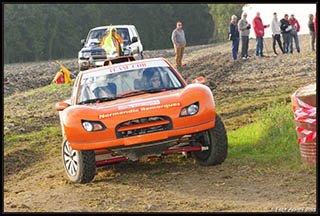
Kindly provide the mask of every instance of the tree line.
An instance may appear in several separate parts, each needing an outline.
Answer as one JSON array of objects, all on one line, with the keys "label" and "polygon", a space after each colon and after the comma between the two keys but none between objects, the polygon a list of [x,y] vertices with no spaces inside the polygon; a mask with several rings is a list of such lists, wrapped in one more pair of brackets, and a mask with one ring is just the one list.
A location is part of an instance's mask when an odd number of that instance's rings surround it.
[{"label": "tree line", "polygon": [[4,63],[35,61],[68,58],[76,58],[81,46],[80,40],[85,38],[90,29],[99,26],[109,25],[132,24],[136,26],[143,44],[145,50],[163,49],[172,47],[171,36],[172,31],[175,27],[177,20],[182,21],[187,41],[187,45],[197,45],[223,41],[227,39],[227,30],[231,15],[236,14],[239,18],[244,4],[136,4],[4,4],[4,20],[3,25],[4,38],[3,42],[4,56]]}]

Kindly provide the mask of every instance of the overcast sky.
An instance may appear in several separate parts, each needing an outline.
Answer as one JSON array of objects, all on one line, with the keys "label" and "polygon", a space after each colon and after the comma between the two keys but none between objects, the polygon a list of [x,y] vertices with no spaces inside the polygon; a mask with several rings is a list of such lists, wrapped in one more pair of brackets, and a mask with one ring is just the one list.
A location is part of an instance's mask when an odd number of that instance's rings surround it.
[{"label": "overcast sky", "polygon": [[[308,21],[308,16],[310,13],[315,14],[316,10],[316,4],[249,4],[242,9],[248,14],[247,19],[251,25],[257,11],[260,11],[260,16],[264,25],[270,24],[272,20],[274,12],[277,12],[279,22],[283,18],[286,13],[289,15],[294,14],[300,25],[300,30],[299,34],[309,34],[309,30],[307,25]],[[265,37],[271,37],[272,32],[270,27],[265,29]],[[250,33],[250,37],[256,38],[255,37],[253,29],[251,29]]]}]

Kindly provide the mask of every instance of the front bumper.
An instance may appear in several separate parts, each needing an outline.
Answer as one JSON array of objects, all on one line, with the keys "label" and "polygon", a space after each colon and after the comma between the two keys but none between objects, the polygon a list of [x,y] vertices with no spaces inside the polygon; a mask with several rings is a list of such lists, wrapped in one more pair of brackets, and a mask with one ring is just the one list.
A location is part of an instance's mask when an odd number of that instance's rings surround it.
[{"label": "front bumper", "polygon": [[88,69],[90,67],[99,67],[104,65],[104,60],[107,60],[104,58],[100,58],[102,59],[93,59],[93,64],[91,64],[89,59],[79,59],[78,62],[80,68],[83,69]]},{"label": "front bumper", "polygon": [[89,68],[90,64],[89,65],[89,60],[84,60],[80,59],[78,60],[79,68],[84,69],[85,69]]},{"label": "front bumper", "polygon": [[78,143],[70,143],[71,148],[75,150],[91,150],[98,149],[115,147],[124,146],[133,146],[138,144],[155,142],[156,141],[165,140],[174,137],[195,133],[213,128],[215,124],[215,120],[209,120],[209,121],[195,125],[186,127],[179,128],[175,128],[171,130],[152,133],[125,138],[115,139],[104,140],[96,142]]}]

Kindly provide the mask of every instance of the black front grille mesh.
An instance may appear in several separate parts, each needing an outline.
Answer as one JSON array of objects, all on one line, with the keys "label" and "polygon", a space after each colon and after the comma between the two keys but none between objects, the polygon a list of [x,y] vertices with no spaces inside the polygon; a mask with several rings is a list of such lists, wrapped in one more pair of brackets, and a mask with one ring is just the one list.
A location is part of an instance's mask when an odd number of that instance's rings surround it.
[{"label": "black front grille mesh", "polygon": [[[170,118],[166,116],[150,116],[152,117],[147,117],[143,118],[130,120],[119,124],[116,128],[116,134],[117,138],[124,138],[129,137],[146,134],[162,131],[171,130],[172,128],[172,122]],[[122,131],[120,132],[118,131],[121,127],[132,126],[145,123],[162,121],[163,120],[167,120],[170,122],[167,124],[161,125],[148,127],[139,129],[135,129],[126,131]]]}]

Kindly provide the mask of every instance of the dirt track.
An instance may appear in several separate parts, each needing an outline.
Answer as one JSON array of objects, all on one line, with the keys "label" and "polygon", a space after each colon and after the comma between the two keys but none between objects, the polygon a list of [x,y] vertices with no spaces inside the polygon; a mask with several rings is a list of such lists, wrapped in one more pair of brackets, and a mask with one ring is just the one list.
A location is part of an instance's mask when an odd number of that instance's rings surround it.
[{"label": "dirt track", "polygon": [[[277,208],[293,208],[297,211],[314,211],[316,204],[316,177],[312,171],[294,172],[284,169],[274,169],[270,167],[262,169],[254,164],[241,165],[227,161],[221,165],[212,167],[202,167],[195,163],[193,159],[187,160],[180,156],[172,155],[164,157],[162,161],[156,160],[152,161],[126,162],[101,168],[93,182],[83,185],[71,184],[67,181],[59,154],[47,155],[36,159],[30,156],[33,152],[24,151],[20,156],[27,158],[28,163],[21,165],[15,164],[16,172],[12,173],[5,173],[4,186],[4,212],[116,212],[120,211],[135,212],[178,212],[255,211],[277,211]],[[188,48],[183,61],[185,65],[180,71],[189,83],[199,76],[205,76],[207,85],[212,89],[217,104],[229,97],[243,93],[258,92],[265,89],[277,90],[288,85],[300,85],[315,81],[316,67],[316,54],[309,51],[309,36],[301,37],[302,53],[285,56],[258,58],[254,56],[255,41],[250,40],[249,53],[253,59],[233,62],[231,58],[231,44],[226,44],[219,46],[202,46],[195,50]],[[54,63],[36,63],[5,65],[4,96],[10,95],[14,92],[35,88],[49,84],[59,67]],[[147,51],[146,55],[151,57],[163,55],[174,64],[173,50],[162,50],[161,52]],[[73,73],[77,74],[77,67],[76,60],[61,60]],[[221,110],[222,116],[231,121],[239,114]],[[267,39],[269,53],[264,52],[271,55],[271,42]],[[4,162],[15,163],[13,158],[7,158]],[[25,79],[27,73],[32,74],[32,79]]]}]

